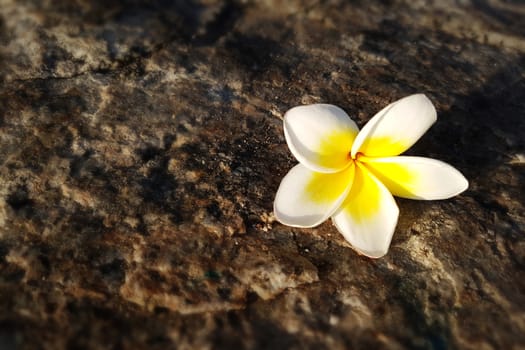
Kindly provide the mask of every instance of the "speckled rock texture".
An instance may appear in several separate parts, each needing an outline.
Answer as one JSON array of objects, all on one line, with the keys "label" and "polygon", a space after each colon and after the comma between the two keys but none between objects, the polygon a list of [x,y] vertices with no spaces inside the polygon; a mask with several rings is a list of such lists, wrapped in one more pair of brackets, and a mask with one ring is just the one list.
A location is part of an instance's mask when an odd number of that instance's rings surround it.
[{"label": "speckled rock texture", "polygon": [[[0,349],[512,349],[525,349],[525,20],[525,4],[519,0],[407,1],[298,1],[41,0],[0,0]],[[289,228],[273,220],[273,198],[281,179],[296,162],[284,142],[282,115],[295,105],[319,102],[340,105],[362,126],[378,110],[398,98],[417,92],[426,93],[438,109],[438,122],[408,153],[440,159],[459,169],[471,181],[469,191],[450,200],[429,202],[398,200],[401,216],[388,256],[373,261],[352,250],[329,221],[313,229]]]}]

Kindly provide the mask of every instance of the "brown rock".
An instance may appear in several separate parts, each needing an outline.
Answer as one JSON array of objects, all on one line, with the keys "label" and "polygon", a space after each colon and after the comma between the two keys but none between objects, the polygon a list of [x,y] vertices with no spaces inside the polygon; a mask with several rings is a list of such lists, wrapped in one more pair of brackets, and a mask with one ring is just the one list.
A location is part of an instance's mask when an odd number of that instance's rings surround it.
[{"label": "brown rock", "polygon": [[[291,1],[86,1],[0,0],[0,349],[71,348],[180,349],[346,349],[351,348],[516,349],[525,347],[525,171],[525,118],[525,7],[518,1]],[[328,221],[315,229],[294,229],[273,221],[272,201],[280,180],[295,163],[284,141],[281,118],[286,110],[298,104],[322,102],[340,105],[362,126],[375,112],[392,101],[415,92],[425,92],[437,106],[438,122],[409,153],[441,159],[460,169],[470,181],[470,190],[449,201],[423,202],[399,201],[401,216],[388,256],[375,261],[357,255]]]}]

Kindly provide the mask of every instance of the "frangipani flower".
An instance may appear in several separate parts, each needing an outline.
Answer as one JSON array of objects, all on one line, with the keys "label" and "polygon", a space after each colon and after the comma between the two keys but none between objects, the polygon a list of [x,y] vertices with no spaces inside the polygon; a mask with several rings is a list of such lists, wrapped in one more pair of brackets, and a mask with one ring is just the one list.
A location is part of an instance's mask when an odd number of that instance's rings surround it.
[{"label": "frangipani flower", "polygon": [[457,195],[467,189],[468,183],[462,174],[450,165],[440,161],[423,157],[399,156],[416,142],[436,120],[436,111],[430,100],[423,93],[406,97],[387,106],[379,112],[359,131],[357,126],[343,110],[336,106],[327,104],[316,104],[292,108],[285,114],[284,121],[285,138],[292,153],[299,162],[282,180],[274,202],[274,213],[277,220],[286,225],[297,227],[314,227],[331,217],[334,224],[348,242],[359,252],[369,257],[378,258],[387,253],[398,220],[399,210],[392,195],[405,198],[429,200],[444,199]]}]

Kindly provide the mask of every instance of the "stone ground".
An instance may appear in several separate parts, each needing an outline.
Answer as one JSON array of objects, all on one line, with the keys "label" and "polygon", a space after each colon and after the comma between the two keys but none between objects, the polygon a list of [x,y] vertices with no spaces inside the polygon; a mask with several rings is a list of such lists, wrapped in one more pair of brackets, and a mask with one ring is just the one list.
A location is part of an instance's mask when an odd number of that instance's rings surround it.
[{"label": "stone ground", "polygon": [[[0,0],[0,349],[405,349],[525,349],[525,5],[520,0],[408,1],[292,1],[42,0]],[[438,121],[409,153],[445,160],[463,172],[470,181],[470,190],[452,200],[428,202],[398,200],[401,216],[388,256],[376,261],[357,255],[344,241],[329,221],[314,229],[294,229],[273,221],[272,202],[281,179],[296,162],[283,140],[282,119],[285,110],[300,104],[322,102],[340,105],[362,126],[375,112],[396,99],[417,92],[426,93],[438,109]]]}]

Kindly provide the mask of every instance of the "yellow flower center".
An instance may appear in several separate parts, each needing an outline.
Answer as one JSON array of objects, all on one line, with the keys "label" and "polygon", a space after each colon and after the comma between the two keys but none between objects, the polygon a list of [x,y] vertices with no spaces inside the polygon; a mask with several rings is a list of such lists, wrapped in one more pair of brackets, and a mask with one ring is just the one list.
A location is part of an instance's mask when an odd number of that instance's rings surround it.
[{"label": "yellow flower center", "polygon": [[317,150],[318,156],[317,163],[324,167],[329,168],[344,169],[348,164],[351,159],[349,152],[347,153],[344,151],[351,148],[357,133],[352,130],[338,130],[327,137],[321,140]]},{"label": "yellow flower center", "polygon": [[[356,156],[352,158],[354,161],[358,161],[359,159],[360,158],[364,156],[365,155],[361,152],[359,152],[355,155]],[[350,152],[349,155],[351,157]]]},{"label": "yellow flower center", "polygon": [[[330,203],[338,199],[350,185],[350,190],[342,206],[346,207],[350,214],[356,218],[365,218],[373,216],[379,208],[381,195],[379,187],[375,183],[374,176],[391,188],[395,189],[399,194],[408,192],[394,181],[399,179],[403,183],[413,180],[410,173],[401,166],[389,163],[377,163],[373,158],[367,157],[366,152],[357,152],[353,158],[350,151],[356,135],[345,131],[337,131],[321,142],[318,152],[320,156],[318,160],[321,165],[343,169],[334,173],[321,173],[313,172],[306,186],[306,191],[313,202],[320,203]],[[397,145],[398,143],[386,138],[375,139],[375,149]],[[396,180],[390,180],[390,176]]]},{"label": "yellow flower center", "polygon": [[306,191],[313,202],[320,203],[331,203],[338,199],[348,186],[350,181],[353,179],[353,170],[351,165],[342,171],[327,174],[323,173],[312,172],[311,177],[308,182],[306,187]]}]

